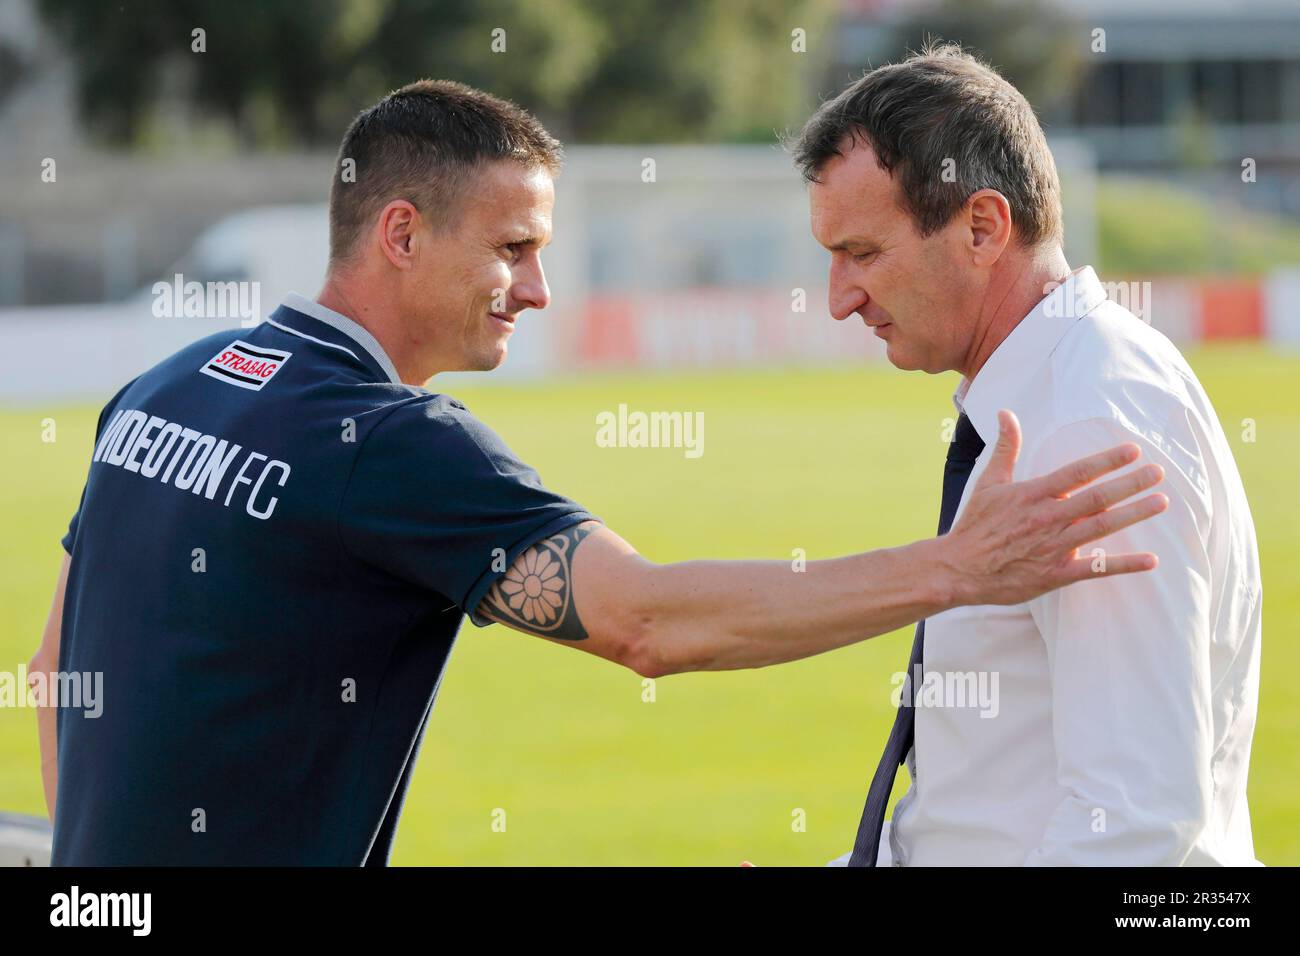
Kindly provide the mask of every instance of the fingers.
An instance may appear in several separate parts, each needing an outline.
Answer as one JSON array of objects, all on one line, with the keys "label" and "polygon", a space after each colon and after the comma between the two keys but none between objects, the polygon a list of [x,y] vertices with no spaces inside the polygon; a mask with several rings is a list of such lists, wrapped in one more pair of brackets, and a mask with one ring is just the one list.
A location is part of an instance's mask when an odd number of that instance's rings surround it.
[{"label": "fingers", "polygon": [[1053,496],[1062,497],[1104,475],[1134,461],[1140,456],[1140,448],[1134,443],[1126,443],[1070,463],[1035,481],[1035,490]]},{"label": "fingers", "polygon": [[1133,503],[1101,512],[1078,521],[1066,530],[1061,542],[1063,547],[1074,549],[1101,538],[1167,510],[1169,502],[1165,494],[1157,493]]},{"label": "fingers", "polygon": [[1022,439],[1018,419],[1012,411],[1003,409],[998,412],[999,435],[991,457],[976,487],[982,487],[989,484],[1007,483],[1013,480],[1014,467],[1018,458]]},{"label": "fingers", "polygon": [[1067,498],[1062,508],[1070,520],[1082,518],[1104,510],[1111,506],[1153,486],[1163,480],[1164,472],[1162,466],[1150,464],[1086,489]]},{"label": "fingers", "polygon": [[1097,559],[1081,557],[1070,562],[1066,571],[1066,584],[1086,580],[1147,571],[1158,567],[1158,559],[1155,554],[1147,552],[1105,555],[1099,563]]}]

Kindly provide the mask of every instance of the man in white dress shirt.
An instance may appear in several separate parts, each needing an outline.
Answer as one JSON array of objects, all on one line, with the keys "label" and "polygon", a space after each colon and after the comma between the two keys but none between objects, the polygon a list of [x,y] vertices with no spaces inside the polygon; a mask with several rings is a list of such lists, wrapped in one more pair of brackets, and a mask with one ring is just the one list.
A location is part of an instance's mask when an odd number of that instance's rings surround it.
[{"label": "man in white dress shirt", "polygon": [[[945,478],[943,533],[992,456],[1000,408],[1015,411],[1025,436],[1015,478],[1043,475],[1071,459],[1127,440],[1139,443],[1145,461],[1164,466],[1168,513],[1102,539],[1092,553],[1099,569],[1108,553],[1153,551],[1161,562],[1153,573],[1082,582],[1014,607],[968,606],[933,616],[919,627],[897,718],[871,787],[854,849],[835,865],[1256,865],[1245,790],[1258,699],[1262,594],[1254,525],[1228,440],[1204,390],[1178,351],[1164,336],[1110,300],[1092,268],[1071,269],[1063,256],[1058,176],[1041,129],[1025,98],[995,72],[953,46],[939,46],[867,74],[817,111],[794,144],[795,157],[810,185],[813,234],[831,252],[830,307],[836,320],[858,314],[887,344],[889,360],[901,369],[962,373],[954,402],[959,413]],[[900,760],[912,782],[887,823],[884,811]]]}]

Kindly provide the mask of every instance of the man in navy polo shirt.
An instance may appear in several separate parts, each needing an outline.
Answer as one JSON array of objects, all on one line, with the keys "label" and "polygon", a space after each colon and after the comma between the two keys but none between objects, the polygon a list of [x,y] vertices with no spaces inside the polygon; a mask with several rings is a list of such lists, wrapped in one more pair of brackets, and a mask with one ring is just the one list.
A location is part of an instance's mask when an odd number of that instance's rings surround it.
[{"label": "man in navy polo shirt", "polygon": [[[1007,415],[997,452],[958,525],[944,537],[807,565],[797,576],[784,561],[651,563],[576,502],[553,492],[459,401],[421,387],[438,371],[495,369],[520,313],[550,301],[538,254],[548,240],[560,146],[535,119],[514,105],[454,83],[424,81],[397,91],[357,117],[344,139],[331,195],[331,260],[325,287],[315,301],[293,294],[258,327],[204,337],[128,383],[102,410],[83,500],[62,542],[67,551],[46,633],[30,669],[103,673],[98,718],[66,705],[40,712],[43,767],[54,830],[53,864],[279,864],[382,865],[387,862],[410,774],[463,615],[583,649],[652,677],[686,670],[754,667],[801,658],[883,633],[958,604],[1013,603],[1094,574],[1077,547],[1162,509],[1159,495],[1118,506],[1160,479],[1157,470],[1136,469],[1070,498],[1066,494],[1137,457],[1124,445],[1032,483],[1010,482],[1020,434]],[[1105,575],[1148,569],[1151,555],[1108,556]]]}]

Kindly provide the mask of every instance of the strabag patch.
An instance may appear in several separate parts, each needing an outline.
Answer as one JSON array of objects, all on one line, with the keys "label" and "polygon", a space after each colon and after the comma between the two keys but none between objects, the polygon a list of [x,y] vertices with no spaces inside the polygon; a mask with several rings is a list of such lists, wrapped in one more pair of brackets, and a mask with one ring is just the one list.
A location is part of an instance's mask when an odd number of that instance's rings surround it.
[{"label": "strabag patch", "polygon": [[200,372],[231,385],[252,390],[259,390],[265,386],[291,356],[289,352],[262,347],[253,347],[242,341],[236,340],[217,354],[200,368]]}]

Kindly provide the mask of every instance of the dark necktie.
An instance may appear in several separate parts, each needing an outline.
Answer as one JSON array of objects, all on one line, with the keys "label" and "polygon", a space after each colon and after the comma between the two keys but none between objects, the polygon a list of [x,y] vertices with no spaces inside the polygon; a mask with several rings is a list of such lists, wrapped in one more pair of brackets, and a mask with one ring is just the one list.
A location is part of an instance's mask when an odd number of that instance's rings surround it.
[{"label": "dark necktie", "polygon": [[[912,706],[904,700],[899,708],[884,751],[870,786],[849,866],[875,866],[886,809],[896,773],[914,742],[915,700],[919,689],[914,678],[923,663],[925,620],[917,624],[904,688],[909,690]],[[954,438],[949,447],[945,464],[938,534],[943,535],[950,530],[965,486],[974,464],[985,444],[964,413],[957,422]]]}]

